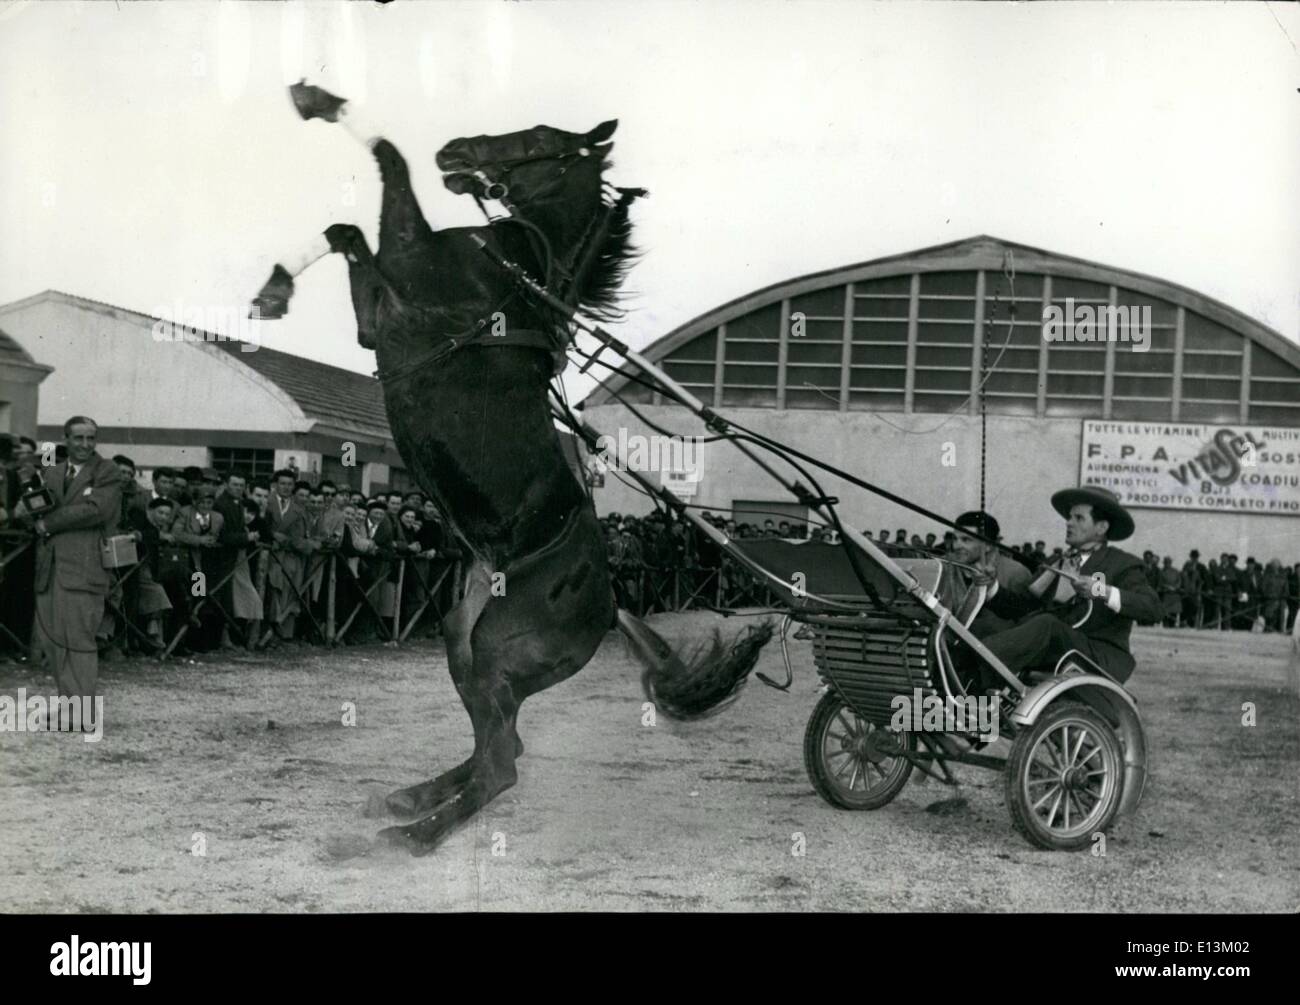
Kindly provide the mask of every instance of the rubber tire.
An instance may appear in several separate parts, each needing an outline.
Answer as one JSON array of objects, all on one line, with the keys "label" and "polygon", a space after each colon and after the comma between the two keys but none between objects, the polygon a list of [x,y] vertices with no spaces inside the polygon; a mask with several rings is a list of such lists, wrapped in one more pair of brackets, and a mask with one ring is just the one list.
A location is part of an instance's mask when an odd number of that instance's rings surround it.
[{"label": "rubber tire", "polygon": [[[1037,720],[1032,727],[1017,734],[1013,742],[1004,777],[1006,800],[1013,825],[1032,845],[1049,850],[1073,851],[1091,847],[1095,833],[1103,832],[1110,826],[1122,802],[1124,782],[1124,756],[1123,747],[1110,724],[1094,709],[1082,702],[1069,701],[1052,704]],[[1103,747],[1109,747],[1115,767],[1115,783],[1111,791],[1109,804],[1100,818],[1088,831],[1074,838],[1066,839],[1059,838],[1043,827],[1023,794],[1022,777],[1029,767],[1029,755],[1040,738],[1063,720],[1071,718],[1082,720],[1100,739]]]},{"label": "rubber tire", "polygon": [[[869,795],[865,794],[855,798],[846,794],[832,782],[832,774],[823,756],[823,744],[824,732],[843,708],[854,714],[833,689],[829,689],[818,702],[806,728],[803,748],[806,771],[814,789],[826,802],[838,808],[856,811],[877,809],[892,801],[906,785],[914,766],[911,761],[901,757],[897,759],[901,767],[896,767],[896,773],[882,789]],[[902,735],[903,748],[913,753],[916,748],[916,736],[911,732]]]}]

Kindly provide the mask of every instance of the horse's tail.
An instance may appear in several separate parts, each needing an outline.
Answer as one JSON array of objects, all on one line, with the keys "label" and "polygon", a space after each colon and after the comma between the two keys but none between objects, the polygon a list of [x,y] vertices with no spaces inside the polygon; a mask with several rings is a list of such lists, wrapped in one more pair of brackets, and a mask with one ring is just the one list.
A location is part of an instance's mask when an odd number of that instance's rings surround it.
[{"label": "horse's tail", "polygon": [[679,720],[703,719],[716,714],[737,698],[755,665],[762,647],[771,639],[774,629],[769,619],[752,625],[729,643],[724,643],[719,629],[686,658],[675,653],[670,644],[641,620],[620,607],[617,613],[617,626],[627,639],[632,652],[643,668],[642,685],[648,699],[669,718]]}]

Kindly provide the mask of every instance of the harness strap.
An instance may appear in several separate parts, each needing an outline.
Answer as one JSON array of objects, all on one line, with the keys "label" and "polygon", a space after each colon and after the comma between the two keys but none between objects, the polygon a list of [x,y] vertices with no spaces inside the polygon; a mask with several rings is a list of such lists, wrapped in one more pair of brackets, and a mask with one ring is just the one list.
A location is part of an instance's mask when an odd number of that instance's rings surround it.
[{"label": "harness strap", "polygon": [[405,379],[424,367],[440,363],[458,349],[471,345],[482,347],[513,347],[541,349],[553,354],[556,350],[555,339],[544,332],[531,329],[514,329],[507,326],[500,335],[491,333],[489,319],[480,319],[475,328],[461,335],[449,337],[428,352],[391,370],[376,370],[373,375],[382,381],[393,382]]}]

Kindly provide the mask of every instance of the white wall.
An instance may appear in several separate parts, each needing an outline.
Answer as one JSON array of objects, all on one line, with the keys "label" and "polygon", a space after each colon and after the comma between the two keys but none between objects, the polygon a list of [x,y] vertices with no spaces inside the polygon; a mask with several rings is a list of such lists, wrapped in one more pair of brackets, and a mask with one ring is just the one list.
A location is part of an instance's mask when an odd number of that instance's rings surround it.
[{"label": "white wall", "polygon": [[103,426],[208,429],[231,431],[305,430],[311,425],[292,400],[217,347],[199,344],[155,341],[149,325],[107,309],[91,309],[51,299],[0,313],[0,324],[37,361],[55,368],[40,387],[39,424],[60,425],[73,414],[87,414]]},{"label": "white wall", "polygon": [[[869,413],[723,408],[721,414],[948,518],[978,506],[980,485],[980,424],[978,416],[887,413],[878,418]],[[1051,545],[1063,541],[1064,524],[1049,504],[1051,493],[1078,483],[1081,420],[988,417],[986,508],[998,519],[1010,544],[1042,539]],[[1190,548],[1199,548],[1204,560],[1226,550],[1265,561],[1275,556],[1287,562],[1300,561],[1300,517],[1133,509],[1137,532],[1124,548],[1173,555],[1181,564]],[[735,499],[786,501],[791,497],[771,478],[729,444],[721,442],[703,447],[703,478],[693,503],[725,513]],[[824,491],[841,499],[840,516],[859,529],[906,528],[911,533],[943,535],[943,526],[830,476],[817,476]],[[651,504],[610,474],[595,495],[598,512],[647,513]],[[596,431],[618,437],[621,425],[631,434],[652,433],[619,404],[588,407],[583,414]],[[687,435],[703,435],[703,425],[679,406],[636,406],[660,427]],[[945,452],[954,465],[944,466]]]}]

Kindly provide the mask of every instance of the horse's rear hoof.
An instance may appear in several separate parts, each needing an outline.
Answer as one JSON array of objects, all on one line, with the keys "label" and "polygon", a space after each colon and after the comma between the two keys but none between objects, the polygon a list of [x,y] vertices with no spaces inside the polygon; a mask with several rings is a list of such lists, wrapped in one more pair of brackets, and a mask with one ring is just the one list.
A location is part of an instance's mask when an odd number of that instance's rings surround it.
[{"label": "horse's rear hoof", "polygon": [[320,118],[330,122],[337,122],[340,110],[346,102],[321,88],[309,85],[303,80],[289,87],[291,98],[300,116],[305,120]]},{"label": "horse's rear hoof", "polygon": [[378,838],[381,843],[391,847],[405,850],[415,857],[421,857],[428,854],[434,850],[437,844],[436,840],[427,839],[417,825],[405,825],[385,828],[379,832]]},{"label": "horse's rear hoof", "polygon": [[390,794],[383,801],[384,807],[390,815],[398,818],[415,816],[419,813],[420,809],[415,796],[405,789]]}]

